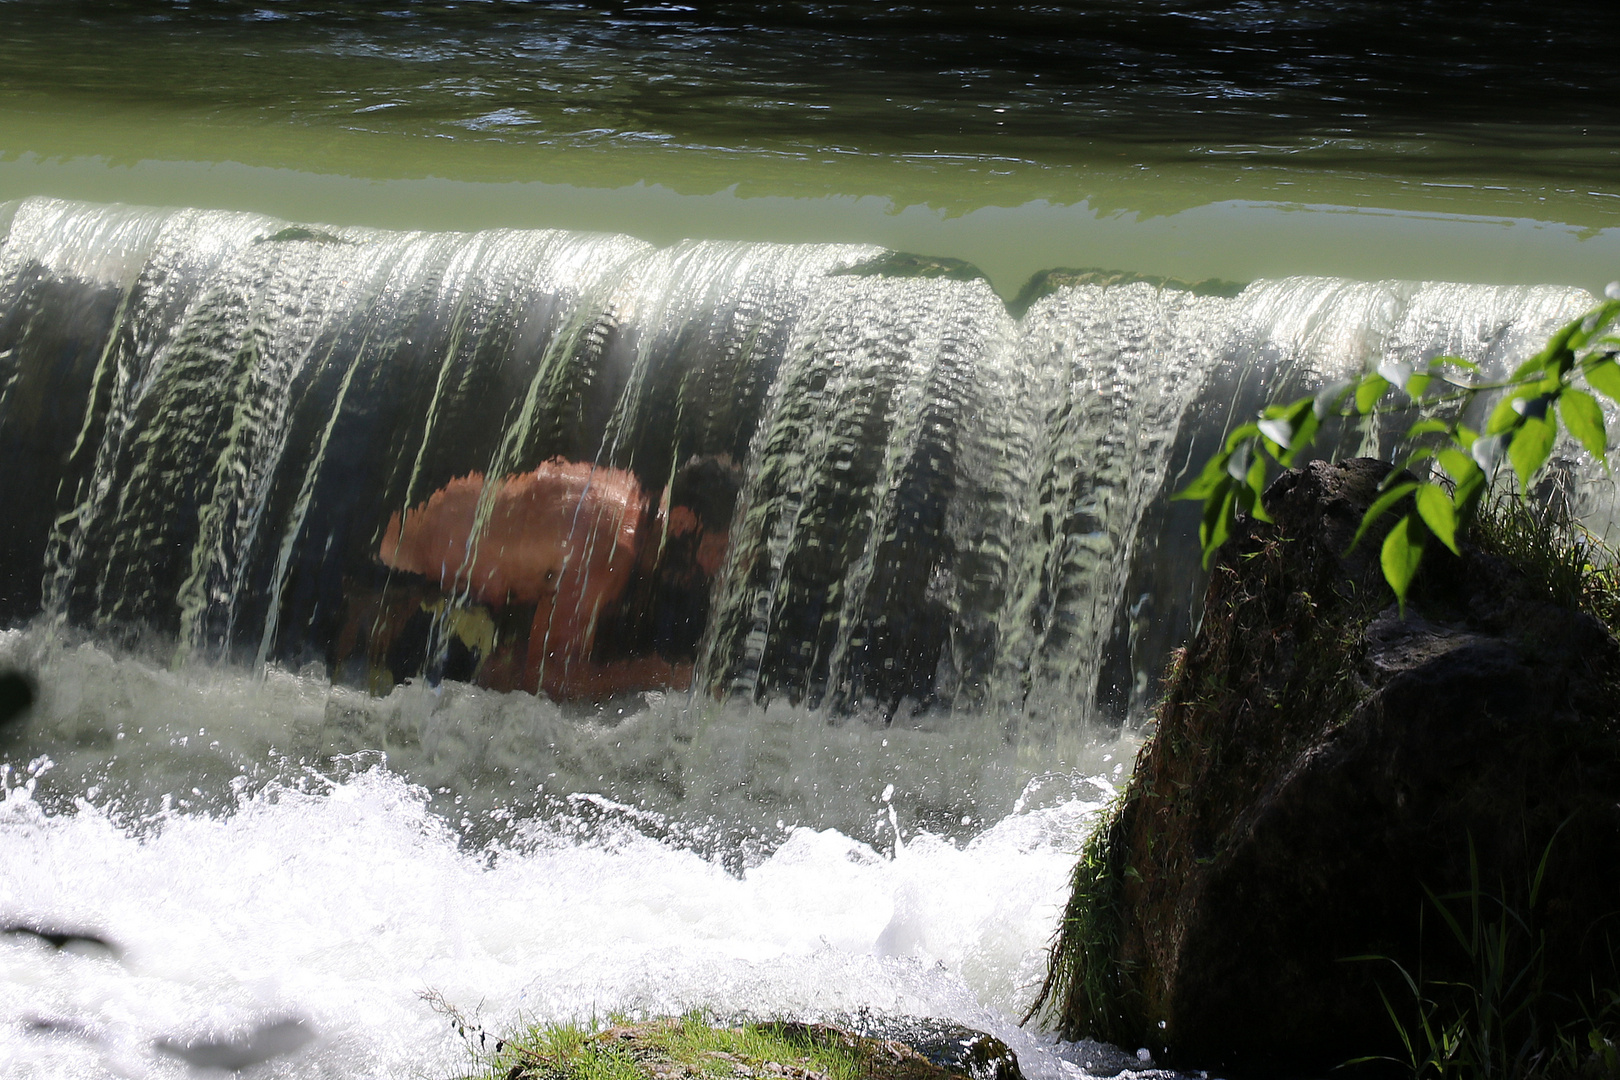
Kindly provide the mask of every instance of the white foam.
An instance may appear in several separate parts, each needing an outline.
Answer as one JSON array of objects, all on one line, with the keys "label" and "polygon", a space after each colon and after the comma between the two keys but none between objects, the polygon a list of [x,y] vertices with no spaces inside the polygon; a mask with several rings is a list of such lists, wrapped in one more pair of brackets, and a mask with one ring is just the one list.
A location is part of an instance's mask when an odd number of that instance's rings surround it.
[{"label": "white foam", "polygon": [[35,800],[25,776],[11,775],[0,811],[0,921],[99,934],[123,954],[53,947],[22,934],[0,938],[0,1074],[10,1077],[201,1076],[158,1042],[236,1041],[275,1021],[302,1019],[317,1038],[242,1074],[267,1077],[449,1075],[467,1059],[447,1023],[418,996],[433,989],[495,1030],[516,1021],[704,1007],[723,1012],[812,1016],[871,1010],[949,1018],[990,1030],[1013,1043],[1034,1078],[1075,1070],[1013,1024],[1038,978],[1075,852],[1099,804],[1073,799],[1012,815],[963,844],[922,834],[886,855],[833,830],[792,829],[770,858],[736,876],[696,853],[627,830],[607,832],[570,820],[528,823],[501,849],[468,850],[427,804],[426,792],[378,766],[337,782],[313,779],[304,792],[278,783],[244,796],[227,815],[171,811],[131,824],[86,799],[72,812],[54,812]]}]

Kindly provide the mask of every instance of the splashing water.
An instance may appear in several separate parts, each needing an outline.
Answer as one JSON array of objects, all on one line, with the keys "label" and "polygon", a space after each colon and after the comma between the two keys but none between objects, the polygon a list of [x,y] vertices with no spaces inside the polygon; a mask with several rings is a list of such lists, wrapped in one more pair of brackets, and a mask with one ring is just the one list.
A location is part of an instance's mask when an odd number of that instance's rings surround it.
[{"label": "splashing water", "polygon": [[628,828],[568,815],[521,823],[504,841],[470,849],[427,804],[427,793],[378,765],[335,781],[319,777],[267,784],[215,814],[169,809],[131,820],[106,803],[82,797],[72,812],[49,812],[32,793],[51,768],[41,759],[26,773],[8,772],[0,819],[0,917],[12,924],[51,923],[116,942],[119,955],[52,948],[33,939],[0,939],[0,1070],[9,1076],[187,1076],[190,1066],[167,1047],[246,1043],[255,1031],[296,1022],[314,1038],[252,1074],[279,1077],[447,1074],[465,1059],[445,1024],[417,995],[435,990],[497,1030],[519,1019],[581,1019],[617,1011],[662,1013],[700,1006],[723,1013],[832,1017],[867,1010],[949,1018],[993,1031],[1014,1045],[1032,1077],[1060,1075],[1065,1067],[1047,1045],[1010,1024],[1037,978],[1075,847],[1111,788],[1101,779],[1085,785],[1091,795],[1024,808],[958,842],[925,832],[893,839],[888,855],[833,829],[784,828],[771,855],[735,874],[688,848]]}]

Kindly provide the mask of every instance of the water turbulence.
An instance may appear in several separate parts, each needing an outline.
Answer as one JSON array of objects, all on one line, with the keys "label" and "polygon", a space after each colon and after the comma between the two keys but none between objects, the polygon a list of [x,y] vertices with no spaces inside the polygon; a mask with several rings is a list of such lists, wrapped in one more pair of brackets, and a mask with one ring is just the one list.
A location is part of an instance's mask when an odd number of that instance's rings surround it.
[{"label": "water turbulence", "polygon": [[[42,697],[29,718],[0,731],[0,920],[33,933],[0,941],[0,1063],[178,1075],[210,1065],[347,1076],[453,1061],[454,1048],[415,990],[547,1017],[643,1007],[854,1015],[864,1008],[955,1017],[1009,1037],[1038,1077],[1085,1069],[1084,1055],[1016,1032],[1075,848],[1127,763],[1160,666],[1197,617],[1196,521],[1167,496],[1231,424],[1275,394],[1446,351],[1501,369],[1591,302],[1580,289],[1300,278],[1201,287],[1099,272],[1049,271],[1015,312],[972,272],[858,246],[689,241],[661,249],[624,236],[545,231],[417,233],[297,225],[244,213],[98,206],[38,198],[0,206],[0,598],[3,659],[39,673]],[[1570,450],[1564,463],[1577,512],[1606,530],[1612,493],[1593,462]],[[45,923],[118,941],[118,957],[52,950]],[[1369,426],[1339,433],[1342,451],[1392,449],[1393,434]]]}]

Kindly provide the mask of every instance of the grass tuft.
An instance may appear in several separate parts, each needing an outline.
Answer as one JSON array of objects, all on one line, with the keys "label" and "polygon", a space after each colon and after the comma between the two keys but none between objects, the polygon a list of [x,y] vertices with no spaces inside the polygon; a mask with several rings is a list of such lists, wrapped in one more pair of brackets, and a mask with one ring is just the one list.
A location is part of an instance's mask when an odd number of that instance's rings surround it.
[{"label": "grass tuft", "polygon": [[698,1009],[679,1017],[634,1021],[619,1015],[606,1021],[533,1023],[498,1039],[438,995],[427,995],[428,1002],[448,1019],[469,1050],[474,1067],[459,1080],[871,1080],[876,1057],[888,1057],[873,1051],[886,1045],[854,1037],[835,1029],[789,1022],[724,1025]]},{"label": "grass tuft", "polygon": [[1083,1032],[1092,1038],[1120,1044],[1129,1038],[1125,1007],[1126,983],[1118,959],[1122,922],[1123,854],[1126,846],[1121,836],[1123,799],[1109,807],[1096,829],[1087,837],[1072,875],[1070,896],[1051,949],[1047,974],[1022,1024],[1039,1016],[1046,1026],[1065,1032]]},{"label": "grass tuft", "polygon": [[1543,887],[1552,844],[1548,845],[1530,879],[1514,891],[1501,882],[1494,892],[1483,887],[1471,839],[1469,888],[1445,895],[1428,892],[1430,907],[1442,927],[1441,937],[1462,964],[1445,978],[1434,977],[1420,968],[1414,973],[1388,957],[1351,957],[1390,965],[1399,976],[1397,993],[1380,990],[1406,1058],[1359,1059],[1348,1064],[1382,1060],[1401,1066],[1415,1080],[1613,1080],[1620,1077],[1620,993],[1612,987],[1619,972],[1614,942],[1606,937],[1590,946],[1607,955],[1611,984],[1575,998],[1550,991],[1547,939],[1538,914],[1544,905]]},{"label": "grass tuft", "polygon": [[1620,566],[1615,553],[1561,509],[1560,500],[1545,505],[1503,492],[1482,506],[1469,534],[1469,541],[1487,553],[1498,556],[1523,573],[1529,588],[1550,603],[1581,609],[1599,619],[1613,632],[1620,633]]}]

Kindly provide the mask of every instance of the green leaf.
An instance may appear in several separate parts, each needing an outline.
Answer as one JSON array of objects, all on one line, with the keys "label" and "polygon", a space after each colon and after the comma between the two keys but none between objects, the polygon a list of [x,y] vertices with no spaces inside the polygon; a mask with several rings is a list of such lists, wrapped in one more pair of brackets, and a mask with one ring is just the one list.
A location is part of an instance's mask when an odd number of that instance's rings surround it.
[{"label": "green leaf", "polygon": [[1526,417],[1521,427],[1514,434],[1508,448],[1508,456],[1523,486],[1527,487],[1549,457],[1553,446],[1555,431],[1554,425],[1541,418]]},{"label": "green leaf", "polygon": [[1288,450],[1279,460],[1285,467],[1292,467],[1297,459],[1310,448],[1321,425],[1313,409],[1307,409],[1300,421],[1295,427],[1293,443]]},{"label": "green leaf", "polygon": [[1355,384],[1348,380],[1340,380],[1329,384],[1318,391],[1313,402],[1313,413],[1319,421],[1329,415],[1338,413],[1346,396]]},{"label": "green leaf", "polygon": [[1479,364],[1459,356],[1451,355],[1442,355],[1429,359],[1428,366],[1430,371],[1446,366],[1453,366],[1467,371],[1476,373],[1481,370]]},{"label": "green leaf", "polygon": [[1374,373],[1363,377],[1355,392],[1355,403],[1357,411],[1361,413],[1368,413],[1391,386],[1390,381],[1379,374]]},{"label": "green leaf", "polygon": [[1228,492],[1232,482],[1229,478],[1223,477],[1216,489],[1203,502],[1200,525],[1200,543],[1206,567],[1212,550],[1210,539],[1215,535],[1217,525],[1216,518],[1220,510],[1221,504],[1228,498]]},{"label": "green leaf", "polygon": [[1433,380],[1432,376],[1425,374],[1413,374],[1407,380],[1403,389],[1414,399],[1421,398]]},{"label": "green leaf", "polygon": [[1234,486],[1235,499],[1233,513],[1234,521],[1239,517],[1258,518],[1264,511],[1260,498],[1248,483],[1244,482]]},{"label": "green leaf", "polygon": [[1393,527],[1385,538],[1381,551],[1380,562],[1386,579],[1395,593],[1403,611],[1405,597],[1421,561],[1424,549],[1424,538],[1418,530],[1416,519],[1408,513]]},{"label": "green leaf", "polygon": [[1243,442],[1250,439],[1259,434],[1259,430],[1257,424],[1250,422],[1242,425],[1232,431],[1227,437],[1224,448],[1228,452],[1234,451]]},{"label": "green leaf", "polygon": [[1421,447],[1411,452],[1401,464],[1400,469],[1404,471],[1410,471],[1414,466],[1435,456],[1436,451],[1429,447]]},{"label": "green leaf", "polygon": [[1249,472],[1252,458],[1256,456],[1254,452],[1255,444],[1251,439],[1234,448],[1228,457],[1226,468],[1228,475],[1235,480],[1243,481]]},{"label": "green leaf", "polygon": [[1570,351],[1578,350],[1585,346],[1595,337],[1601,334],[1620,311],[1620,301],[1610,300],[1602,303],[1590,311],[1577,322],[1573,333],[1569,335],[1566,346]]},{"label": "green leaf", "polygon": [[1602,410],[1595,398],[1581,390],[1565,389],[1560,396],[1558,403],[1558,415],[1569,430],[1595,458],[1602,460],[1605,456],[1607,447],[1606,429]]},{"label": "green leaf", "polygon": [[1592,387],[1613,400],[1620,401],[1620,366],[1613,359],[1605,358],[1585,369],[1586,380]]},{"label": "green leaf", "polygon": [[1524,361],[1510,374],[1508,382],[1513,383],[1520,383],[1528,380],[1533,376],[1539,376],[1547,369],[1547,358],[1539,353],[1538,355]]},{"label": "green leaf", "polygon": [[1346,554],[1353,552],[1368,529],[1392,507],[1417,488],[1418,484],[1409,480],[1396,485],[1382,495],[1369,506]]},{"label": "green leaf", "polygon": [[1494,435],[1507,431],[1521,423],[1521,410],[1515,406],[1515,402],[1524,401],[1522,397],[1504,396],[1491,412],[1485,428],[1486,434]]},{"label": "green leaf", "polygon": [[1272,523],[1274,520],[1265,509],[1263,502],[1263,494],[1267,469],[1265,459],[1261,454],[1256,454],[1247,476],[1247,486],[1252,498],[1246,500],[1245,510],[1256,519],[1263,522]]},{"label": "green leaf", "polygon": [[1206,500],[1203,520],[1200,531],[1200,538],[1203,548],[1203,566],[1207,568],[1213,555],[1229,538],[1234,517],[1234,508],[1237,490],[1237,485],[1228,478],[1221,493]]},{"label": "green leaf", "polygon": [[1457,511],[1459,526],[1471,521],[1477,508],[1478,501],[1487,489],[1486,476],[1482,471],[1477,471],[1457,483],[1453,495],[1453,501]]},{"label": "green leaf", "polygon": [[1275,418],[1286,418],[1292,423],[1296,423],[1302,413],[1314,405],[1314,397],[1306,397],[1283,403],[1274,403],[1266,406],[1262,413],[1263,417],[1270,419]]},{"label": "green leaf", "polygon": [[1465,449],[1471,448],[1478,437],[1479,433],[1465,425],[1459,424],[1454,434],[1454,439]]},{"label": "green leaf", "polygon": [[1441,420],[1432,418],[1418,421],[1411,426],[1405,436],[1410,439],[1426,434],[1442,433],[1449,434],[1451,429],[1449,424]]},{"label": "green leaf", "polygon": [[1510,377],[1513,382],[1528,378],[1531,374],[1540,371],[1560,373],[1567,371],[1574,359],[1570,343],[1573,336],[1580,334],[1585,315],[1560,328],[1548,341],[1545,347],[1535,356],[1521,364]]},{"label": "green leaf", "polygon": [[1227,480],[1226,464],[1229,454],[1221,453],[1213,456],[1207,461],[1199,476],[1172,496],[1172,500],[1202,500],[1208,498],[1220,484]]},{"label": "green leaf", "polygon": [[1457,449],[1449,448],[1440,451],[1435,457],[1456,485],[1461,484],[1480,473],[1479,466],[1467,455]]},{"label": "green leaf", "polygon": [[1457,518],[1456,509],[1450,496],[1436,484],[1423,484],[1417,491],[1415,498],[1417,511],[1428,528],[1453,552],[1460,554],[1456,540]]},{"label": "green leaf", "polygon": [[1278,418],[1261,420],[1257,425],[1262,435],[1282,450],[1288,449],[1291,445],[1294,435],[1293,426],[1286,419]]}]

